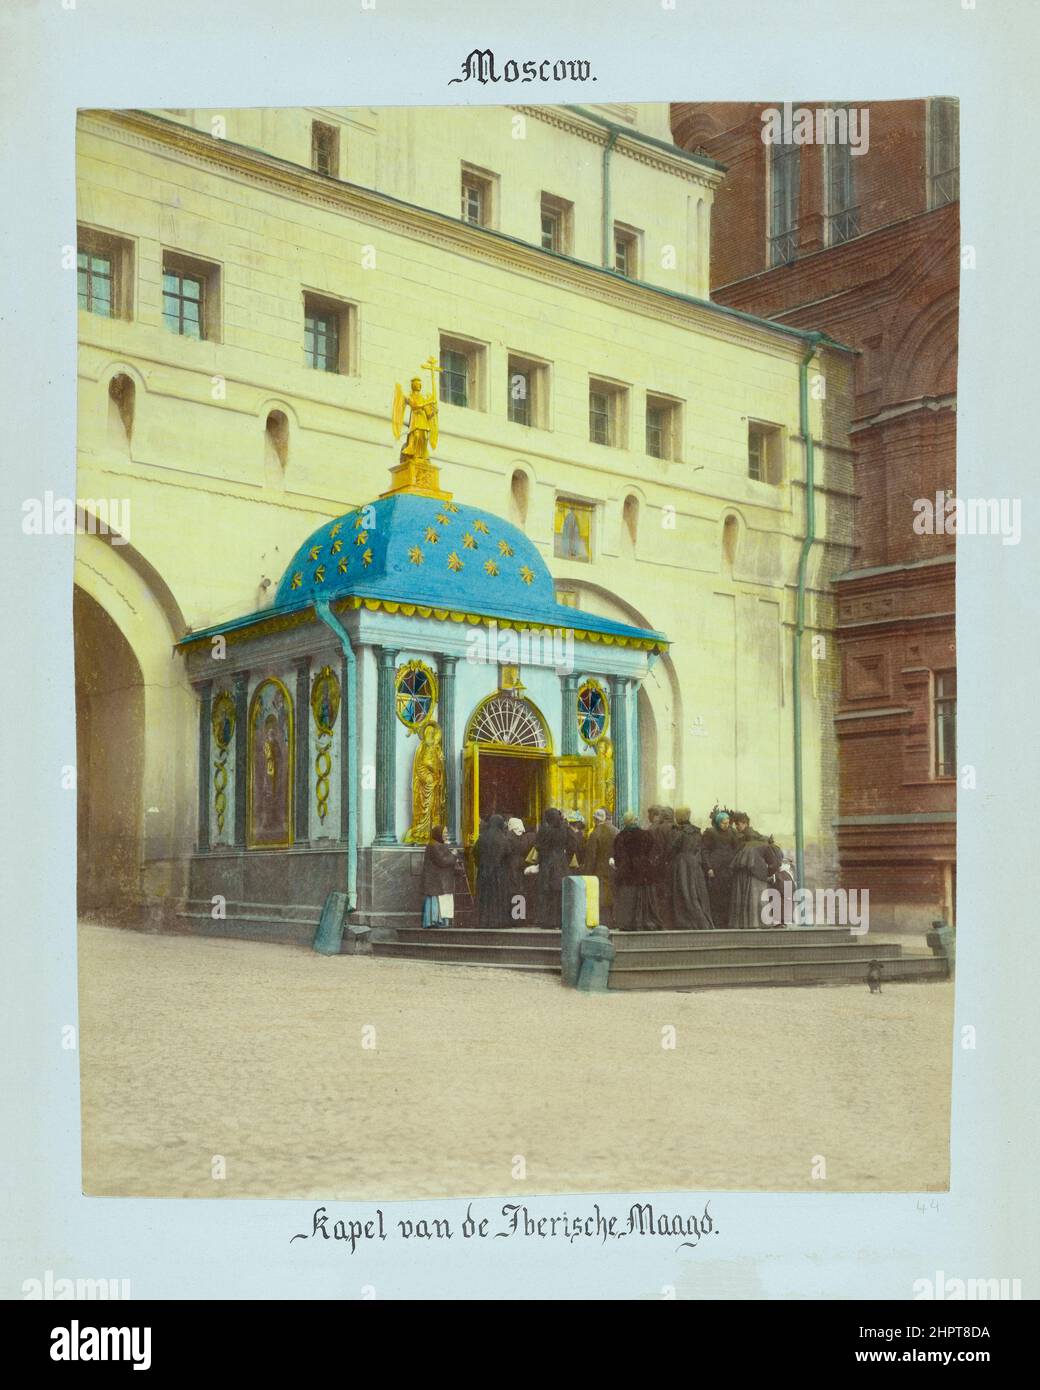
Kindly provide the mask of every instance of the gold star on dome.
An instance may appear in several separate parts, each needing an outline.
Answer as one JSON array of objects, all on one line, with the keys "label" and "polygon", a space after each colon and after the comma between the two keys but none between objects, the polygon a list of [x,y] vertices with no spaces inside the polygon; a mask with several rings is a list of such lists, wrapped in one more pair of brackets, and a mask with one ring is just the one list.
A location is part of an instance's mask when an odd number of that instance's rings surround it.
[{"label": "gold star on dome", "polygon": [[371,564],[373,558],[371,549],[366,549],[362,556],[363,565],[367,566]]},{"label": "gold star on dome", "polygon": [[364,527],[364,519],[359,508],[359,510],[356,519],[354,522],[354,527],[357,531]]},{"label": "gold star on dome", "polygon": [[309,559],[313,561],[316,560],[322,548],[321,545],[314,545],[308,553]]},{"label": "gold star on dome", "polygon": [[346,573],[348,566],[348,557],[344,556],[339,562],[337,568],[340,573]]},{"label": "gold star on dome", "polygon": [[455,550],[449,554],[447,562],[449,569],[454,572],[458,572],[464,567],[464,563]]},{"label": "gold star on dome", "polygon": [[342,528],[342,522],[338,522],[330,529],[330,537],[335,538]]},{"label": "gold star on dome", "polygon": [[420,565],[424,562],[425,556],[420,546],[416,545],[411,548],[409,552],[409,557],[412,563],[416,565]]},{"label": "gold star on dome", "polygon": [[466,549],[477,549],[477,543],[471,533],[467,532],[463,538],[463,544]]},{"label": "gold star on dome", "polygon": [[445,506],[445,510],[453,514],[458,513],[459,509],[458,505],[448,501]]},{"label": "gold star on dome", "polygon": [[494,560],[489,559],[485,563],[483,567],[485,571],[491,576],[496,576],[499,574],[499,570],[498,566]]},{"label": "gold star on dome", "polygon": [[489,529],[486,523],[479,518],[474,520],[473,525],[473,529],[484,534],[489,534]]},{"label": "gold star on dome", "polygon": [[436,517],[436,522],[443,526],[450,524],[450,518],[442,514],[438,514]]},{"label": "gold star on dome", "polygon": [[361,531],[355,538],[355,545],[360,547],[366,545],[368,540],[368,535],[367,531]]},{"label": "gold star on dome", "polygon": [[337,539],[332,544],[330,549],[332,554],[338,554],[342,548],[342,541]]},{"label": "gold star on dome", "polygon": [[525,565],[520,567],[520,576],[523,582],[529,585],[533,582],[534,574],[532,570]]},{"label": "gold star on dome", "polygon": [[302,584],[303,577],[302,572],[297,572],[292,575],[291,586],[292,589],[298,589]]},{"label": "gold star on dome", "polygon": [[440,540],[440,535],[432,525],[427,527],[425,534],[425,539],[428,543],[435,544]]},{"label": "gold star on dome", "polygon": [[325,574],[325,569],[324,565],[319,565],[316,570],[314,577],[315,582],[320,583],[324,582]]},{"label": "gold star on dome", "polygon": [[500,540],[498,543],[498,548],[501,554],[506,557],[510,557],[513,556],[514,552],[513,548],[504,540]]}]

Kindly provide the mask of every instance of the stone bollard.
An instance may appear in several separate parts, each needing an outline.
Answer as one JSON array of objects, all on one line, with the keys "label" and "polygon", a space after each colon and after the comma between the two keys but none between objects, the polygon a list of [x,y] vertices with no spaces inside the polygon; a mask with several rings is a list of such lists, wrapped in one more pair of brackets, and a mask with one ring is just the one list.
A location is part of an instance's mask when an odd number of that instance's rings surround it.
[{"label": "stone bollard", "polygon": [[347,893],[332,891],[327,896],[313,942],[313,950],[328,955],[340,955],[347,908]]},{"label": "stone bollard", "polygon": [[611,941],[608,929],[601,925],[589,930],[580,943],[581,966],[577,986],[580,991],[589,992],[601,992],[607,990],[610,967],[615,955],[615,947]]},{"label": "stone bollard", "polygon": [[562,888],[561,975],[564,986],[577,987],[581,963],[581,944],[590,929],[598,926],[599,912],[599,882],[595,876],[570,875],[564,878]]}]

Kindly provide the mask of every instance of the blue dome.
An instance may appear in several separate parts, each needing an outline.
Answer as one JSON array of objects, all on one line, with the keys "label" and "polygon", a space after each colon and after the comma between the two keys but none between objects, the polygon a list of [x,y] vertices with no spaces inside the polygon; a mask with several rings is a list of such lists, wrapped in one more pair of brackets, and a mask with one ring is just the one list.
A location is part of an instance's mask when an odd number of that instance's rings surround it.
[{"label": "blue dome", "polygon": [[298,550],[280,583],[275,602],[280,605],[318,598],[332,599],[346,594],[375,595],[426,604],[483,610],[510,602],[525,607],[555,603],[552,577],[534,545],[520,530],[495,515],[449,501],[402,493],[380,499],[316,530]]},{"label": "blue dome", "polygon": [[516,527],[492,513],[456,503],[404,492],[378,499],[318,528],[298,550],[282,577],[275,598],[275,608],[297,608],[318,599],[332,601],[348,595],[384,599],[437,608],[640,638],[662,638],[660,634],[621,624],[557,604],[551,573],[532,541]]}]

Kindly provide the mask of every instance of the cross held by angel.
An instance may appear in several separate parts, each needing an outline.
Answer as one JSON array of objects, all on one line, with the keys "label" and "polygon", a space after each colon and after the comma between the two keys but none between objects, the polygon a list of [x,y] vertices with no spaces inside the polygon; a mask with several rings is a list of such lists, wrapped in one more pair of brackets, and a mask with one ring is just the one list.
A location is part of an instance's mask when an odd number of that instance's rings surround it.
[{"label": "cross held by angel", "polygon": [[403,430],[405,406],[409,411],[407,435],[399,456],[402,463],[419,463],[429,459],[431,450],[437,448],[438,436],[436,380],[439,365],[432,356],[423,365],[421,370],[429,370],[431,375],[431,389],[428,395],[424,394],[422,378],[418,376],[411,379],[409,394],[405,394],[400,383],[396,383],[392,411],[393,439],[399,439]]}]

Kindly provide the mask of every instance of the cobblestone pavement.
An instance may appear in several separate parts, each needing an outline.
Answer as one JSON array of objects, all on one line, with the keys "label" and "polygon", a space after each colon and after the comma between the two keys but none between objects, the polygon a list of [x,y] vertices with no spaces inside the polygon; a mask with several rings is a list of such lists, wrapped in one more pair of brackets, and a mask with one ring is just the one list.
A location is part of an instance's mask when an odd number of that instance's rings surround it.
[{"label": "cobblestone pavement", "polygon": [[[756,1190],[896,1191],[943,1190],[948,1182],[953,985],[888,983],[879,997],[859,985],[590,995],[563,990],[557,980],[493,969],[358,957],[329,958],[288,946],[143,933],[83,923],[80,928],[80,998],[84,1188],[89,1194],[354,1199],[585,1192]],[[826,1162],[826,1179],[811,1176],[817,1155]]]}]

